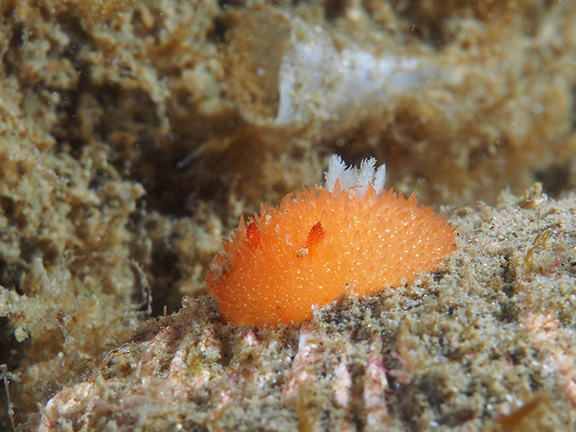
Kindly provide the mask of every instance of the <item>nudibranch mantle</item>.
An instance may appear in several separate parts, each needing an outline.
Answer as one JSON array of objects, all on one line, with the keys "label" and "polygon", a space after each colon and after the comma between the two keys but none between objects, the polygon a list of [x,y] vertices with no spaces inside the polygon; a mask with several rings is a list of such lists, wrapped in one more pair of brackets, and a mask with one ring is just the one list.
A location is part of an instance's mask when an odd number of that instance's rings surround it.
[{"label": "nudibranch mantle", "polygon": [[392,190],[384,190],[385,166],[376,167],[376,160],[372,158],[363,160],[359,168],[347,167],[339,156],[333,154],[329,163],[329,169],[325,174],[326,186],[286,195],[277,207],[262,204],[260,213],[248,218],[247,223],[242,216],[238,227],[228,240],[223,241],[224,250],[215,256],[206,277],[209,294],[216,298],[222,315],[232,324],[261,326],[297,322],[309,318],[314,307],[326,305],[346,293],[362,296],[374,294],[389,287],[399,285],[415,277],[418,273],[432,270],[449,254],[456,250],[454,242],[454,229],[428,207],[418,208],[415,194],[406,199]]}]

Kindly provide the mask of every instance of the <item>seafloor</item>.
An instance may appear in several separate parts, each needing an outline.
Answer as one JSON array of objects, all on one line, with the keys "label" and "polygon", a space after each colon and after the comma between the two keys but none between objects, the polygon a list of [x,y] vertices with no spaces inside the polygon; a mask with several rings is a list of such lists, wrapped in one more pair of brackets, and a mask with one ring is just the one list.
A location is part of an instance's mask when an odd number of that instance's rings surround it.
[{"label": "seafloor", "polygon": [[[549,0],[468,1],[396,0],[251,1],[227,0],[2,0],[0,4],[0,321],[1,430],[86,431],[182,430],[187,431],[574,431],[576,420],[576,2]],[[351,164],[371,155],[387,165],[387,185],[433,207],[455,227],[458,250],[435,271],[366,299],[341,298],[334,305],[316,310],[311,321],[280,328],[236,328],[221,320],[215,301],[205,295],[204,275],[221,242],[237,225],[239,216],[257,211],[261,202],[276,204],[285,194],[320,182],[329,156],[336,152]]]}]

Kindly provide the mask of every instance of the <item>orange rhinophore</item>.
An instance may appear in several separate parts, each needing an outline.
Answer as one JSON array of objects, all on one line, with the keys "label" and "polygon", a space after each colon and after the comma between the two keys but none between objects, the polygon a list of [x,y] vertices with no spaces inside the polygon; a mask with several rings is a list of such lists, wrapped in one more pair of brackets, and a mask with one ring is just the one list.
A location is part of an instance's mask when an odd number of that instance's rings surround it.
[{"label": "orange rhinophore", "polygon": [[257,249],[260,244],[260,233],[258,228],[255,222],[253,221],[251,222],[250,222],[246,230],[246,238],[248,246],[253,250]]},{"label": "orange rhinophore", "polygon": [[261,214],[249,218],[247,226],[242,218],[239,227],[228,240],[223,242],[224,250],[213,259],[206,279],[209,293],[217,299],[222,314],[231,324],[260,326],[296,322],[309,318],[313,307],[327,305],[344,293],[363,295],[375,294],[384,289],[404,283],[420,272],[433,270],[446,256],[455,250],[454,231],[442,217],[438,216],[428,207],[418,208],[414,194],[407,199],[390,190],[384,191],[384,165],[375,170],[375,159],[368,159],[358,168],[347,168],[338,156],[333,156],[326,177],[326,186],[286,195],[278,207],[262,205]]},{"label": "orange rhinophore", "polygon": [[317,221],[311,228],[306,241],[305,248],[309,253],[316,248],[325,237],[325,232],[322,226],[321,221]]}]

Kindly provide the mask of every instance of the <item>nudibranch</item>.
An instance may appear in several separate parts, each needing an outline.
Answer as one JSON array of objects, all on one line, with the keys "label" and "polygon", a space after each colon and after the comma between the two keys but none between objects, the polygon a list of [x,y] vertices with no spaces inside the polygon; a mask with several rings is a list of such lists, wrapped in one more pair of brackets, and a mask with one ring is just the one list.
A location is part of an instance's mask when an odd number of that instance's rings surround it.
[{"label": "nudibranch", "polygon": [[228,240],[223,240],[223,251],[216,255],[211,263],[206,279],[209,294],[216,298],[223,317],[232,324],[261,326],[297,322],[310,318],[312,309],[329,304],[345,293],[362,296],[375,294],[387,288],[405,283],[421,272],[433,270],[449,254],[456,250],[454,231],[443,218],[437,215],[428,207],[418,208],[414,193],[407,199],[391,190],[384,190],[385,164],[376,169],[376,160],[372,158],[363,160],[359,168],[347,166],[338,155],[333,155],[325,176],[325,186],[286,195],[278,207],[262,204],[260,213],[239,222],[239,226]]}]

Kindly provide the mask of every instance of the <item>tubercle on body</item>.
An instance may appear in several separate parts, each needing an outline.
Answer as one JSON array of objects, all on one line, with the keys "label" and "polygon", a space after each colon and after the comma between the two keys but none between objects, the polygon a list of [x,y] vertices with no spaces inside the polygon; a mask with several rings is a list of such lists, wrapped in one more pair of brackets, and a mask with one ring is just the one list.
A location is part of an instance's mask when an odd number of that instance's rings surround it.
[{"label": "tubercle on body", "polygon": [[347,167],[338,156],[332,156],[326,176],[326,186],[286,195],[278,207],[263,205],[260,214],[240,221],[238,228],[224,244],[224,250],[214,258],[206,278],[209,293],[217,299],[223,316],[232,324],[261,326],[302,321],[310,317],[312,308],[329,304],[352,287],[357,295],[369,295],[412,278],[421,271],[430,271],[440,263],[444,257],[454,251],[454,230],[428,207],[418,209],[414,194],[407,199],[390,190],[384,191],[384,166],[375,169],[375,159],[364,160],[359,168]]}]

